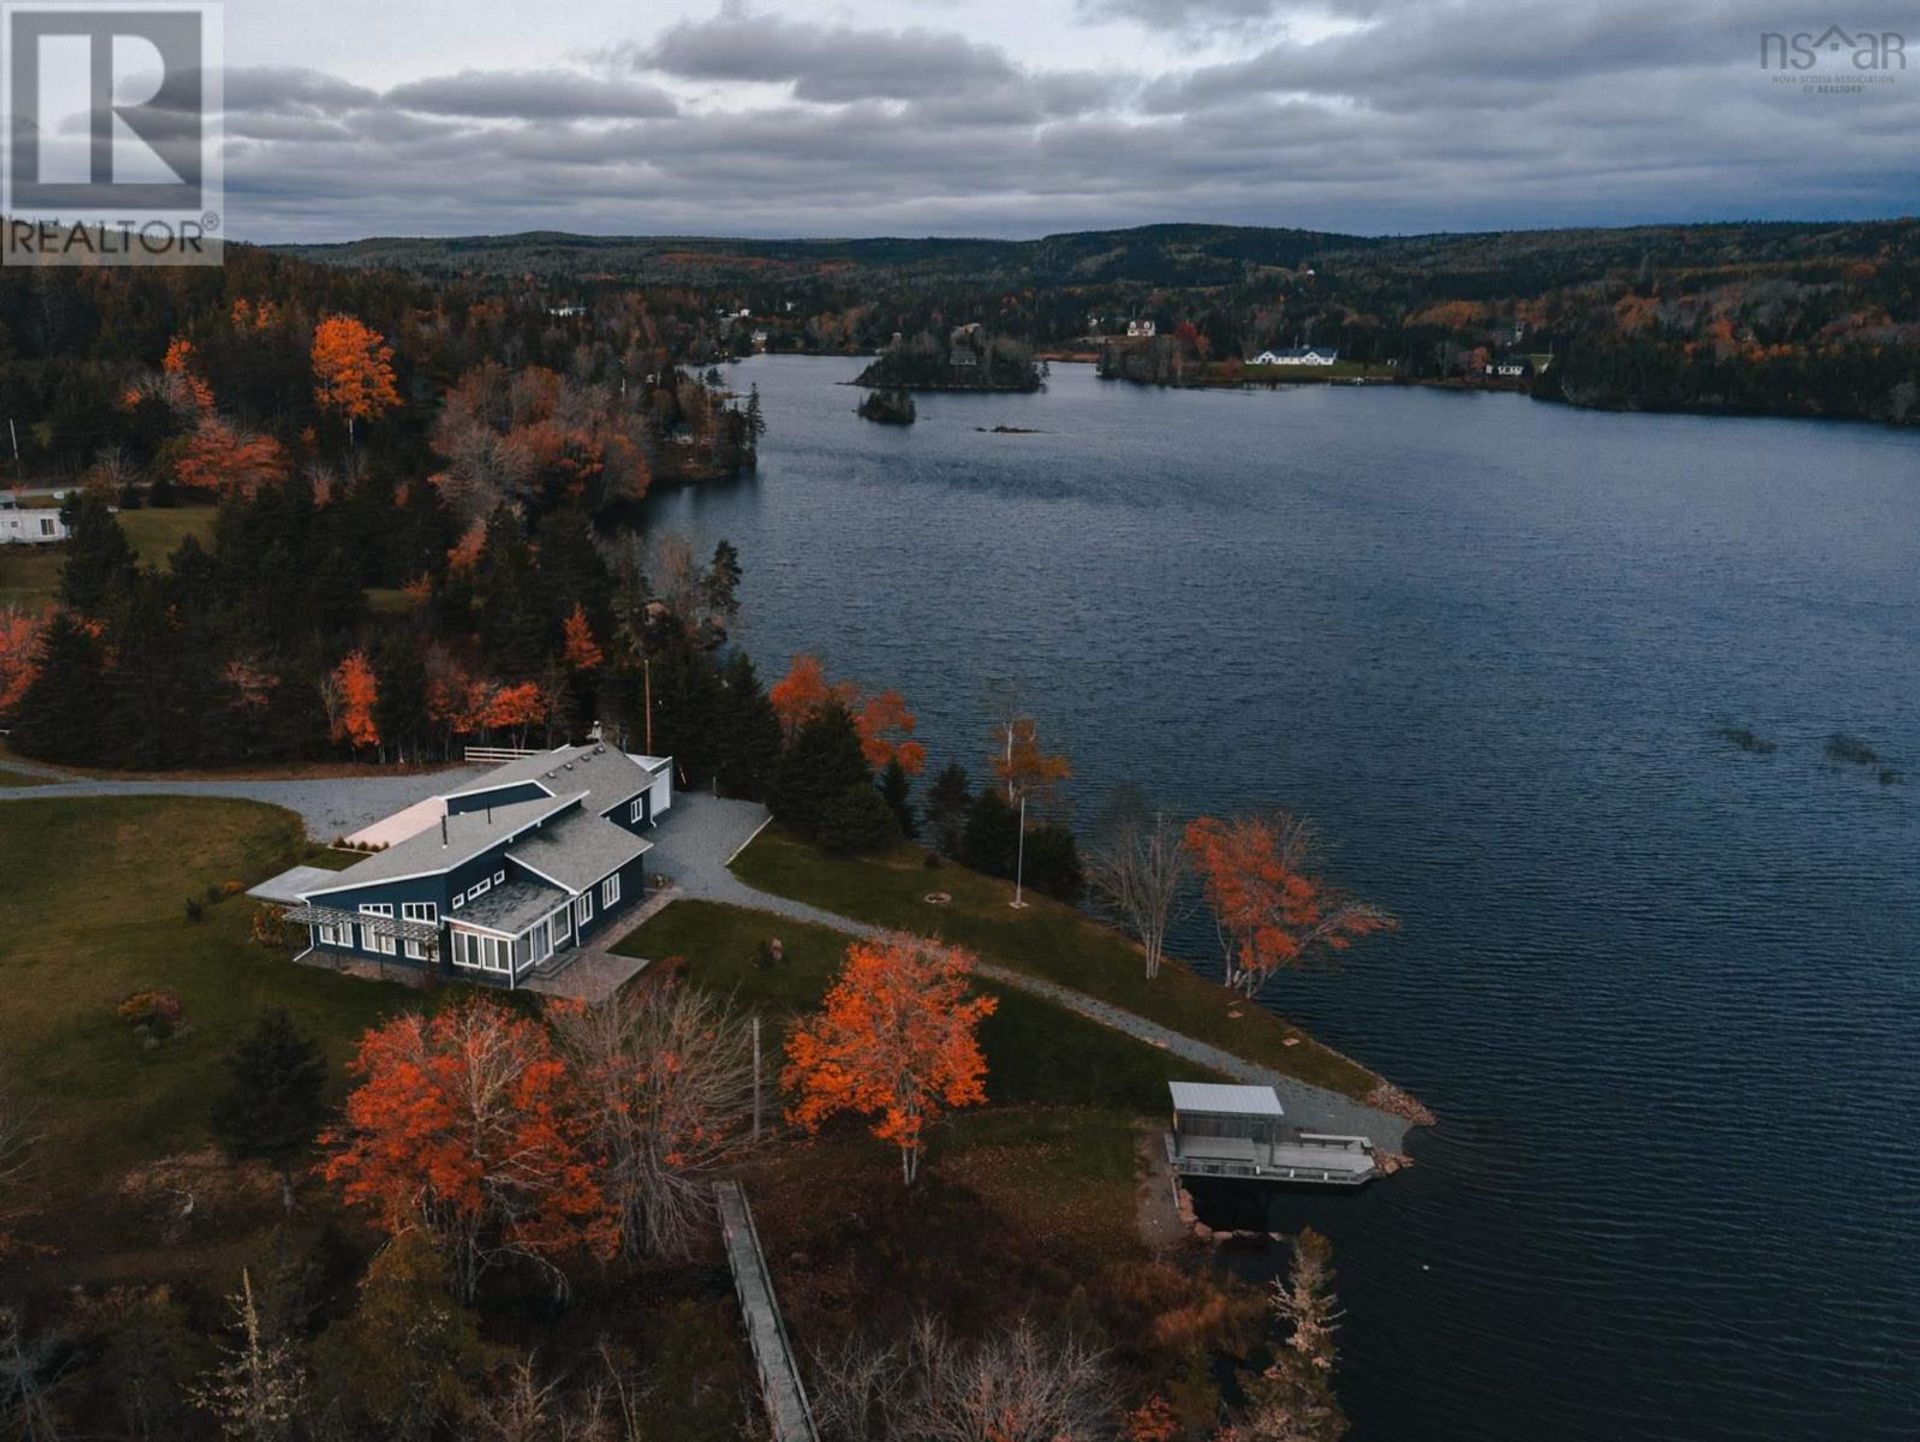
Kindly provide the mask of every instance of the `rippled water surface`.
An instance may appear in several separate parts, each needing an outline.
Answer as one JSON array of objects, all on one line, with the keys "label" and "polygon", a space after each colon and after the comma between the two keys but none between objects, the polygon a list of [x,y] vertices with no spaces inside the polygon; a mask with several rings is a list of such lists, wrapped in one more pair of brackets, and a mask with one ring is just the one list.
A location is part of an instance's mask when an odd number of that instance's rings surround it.
[{"label": "rippled water surface", "polygon": [[[1390,1439],[1916,1438],[1920,1427],[1920,436],[1847,425],[1587,414],[1512,397],[1310,387],[1266,394],[1158,392],[1108,385],[1066,366],[1039,397],[921,397],[919,424],[900,431],[854,417],[853,362],[758,358],[732,374],[760,387],[771,427],[756,481],[658,498],[655,519],[743,550],[748,643],[772,678],[792,649],[823,649],[836,672],[901,687],[918,708],[934,762],[981,760],[987,677],[1017,676],[1033,709],[1075,755],[1081,813],[1126,779],[1184,811],[1289,804],[1340,838],[1339,870],[1405,924],[1334,975],[1289,981],[1278,1005],[1429,1101],[1443,1121],[1413,1142],[1419,1166],[1356,1197],[1287,1197],[1273,1215],[1332,1235],[1346,1316],[1341,1387],[1360,1442]],[[1834,732],[1861,736],[1906,782],[1824,756]],[[1749,754],[1717,733],[1747,726],[1778,749]]]}]

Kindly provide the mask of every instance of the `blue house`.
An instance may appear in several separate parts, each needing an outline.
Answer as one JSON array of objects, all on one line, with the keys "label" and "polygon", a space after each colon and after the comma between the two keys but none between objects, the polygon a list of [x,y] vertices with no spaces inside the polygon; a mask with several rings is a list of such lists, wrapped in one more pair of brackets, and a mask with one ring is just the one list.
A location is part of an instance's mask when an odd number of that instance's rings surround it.
[{"label": "blue house", "polygon": [[510,988],[566,951],[584,944],[644,894],[645,833],[671,803],[671,759],[635,757],[598,741],[525,755],[498,767],[463,788],[391,818],[407,835],[341,872],[298,866],[252,889],[248,895],[285,907],[286,920],[307,927],[311,950],[346,959],[405,966]]}]

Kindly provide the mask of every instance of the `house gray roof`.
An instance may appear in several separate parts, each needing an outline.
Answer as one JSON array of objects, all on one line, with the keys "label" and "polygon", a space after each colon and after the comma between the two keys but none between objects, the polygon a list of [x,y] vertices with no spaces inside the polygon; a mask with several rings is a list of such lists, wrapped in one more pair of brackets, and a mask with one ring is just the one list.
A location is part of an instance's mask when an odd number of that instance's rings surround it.
[{"label": "house gray roof", "polygon": [[300,904],[306,895],[315,888],[330,883],[339,873],[323,868],[302,865],[293,867],[249,889],[246,894],[259,900],[291,906]]},{"label": "house gray roof", "polygon": [[497,789],[532,782],[554,794],[585,793],[585,808],[602,816],[645,791],[653,780],[650,770],[619,749],[595,742],[559,748],[511,761],[488,772],[450,797],[470,797]]},{"label": "house gray roof", "polygon": [[447,919],[453,923],[463,923],[516,935],[569,900],[566,892],[532,878],[517,878],[491,888],[485,895],[465,904],[461,911],[450,913]]},{"label": "house gray roof", "polygon": [[1184,1082],[1175,1081],[1168,1083],[1175,1111],[1279,1118],[1285,1114],[1273,1087]]},{"label": "house gray roof", "polygon": [[542,877],[573,892],[579,893],[652,848],[650,843],[586,810],[574,812],[526,836],[508,851],[509,858]]},{"label": "house gray roof", "polygon": [[408,877],[441,874],[529,830],[581,802],[589,793],[576,789],[569,794],[505,804],[447,816],[443,822],[339,872],[330,874],[326,886],[314,886],[303,894],[310,897]]}]

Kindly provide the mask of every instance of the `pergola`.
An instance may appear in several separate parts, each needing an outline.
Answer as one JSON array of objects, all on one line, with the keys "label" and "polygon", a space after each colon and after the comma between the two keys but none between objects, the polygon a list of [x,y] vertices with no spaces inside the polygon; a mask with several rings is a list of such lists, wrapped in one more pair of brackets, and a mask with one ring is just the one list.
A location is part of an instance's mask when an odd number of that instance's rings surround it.
[{"label": "pergola", "polygon": [[283,914],[286,921],[301,925],[334,928],[360,927],[364,933],[425,947],[431,952],[437,948],[440,927],[434,922],[407,920],[376,914],[306,904],[289,909]]}]

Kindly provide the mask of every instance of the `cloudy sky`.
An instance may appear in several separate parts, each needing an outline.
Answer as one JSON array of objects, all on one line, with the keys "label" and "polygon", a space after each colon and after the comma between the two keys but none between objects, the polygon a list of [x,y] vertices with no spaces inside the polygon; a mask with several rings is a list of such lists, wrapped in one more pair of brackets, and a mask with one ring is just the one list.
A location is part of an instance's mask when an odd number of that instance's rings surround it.
[{"label": "cloudy sky", "polygon": [[[228,233],[261,241],[565,228],[599,233],[1040,235],[1050,231],[1195,219],[1378,233],[1688,219],[1882,217],[1920,212],[1920,10],[1888,0],[1848,0],[1843,14],[1819,0],[1174,0],[659,0],[643,5],[602,0],[229,0],[225,8]],[[1833,23],[1913,35],[1914,68],[1860,94],[1821,93],[1761,70],[1762,31],[1823,31]],[[1819,74],[1837,75],[1844,57],[1821,56]]]}]

